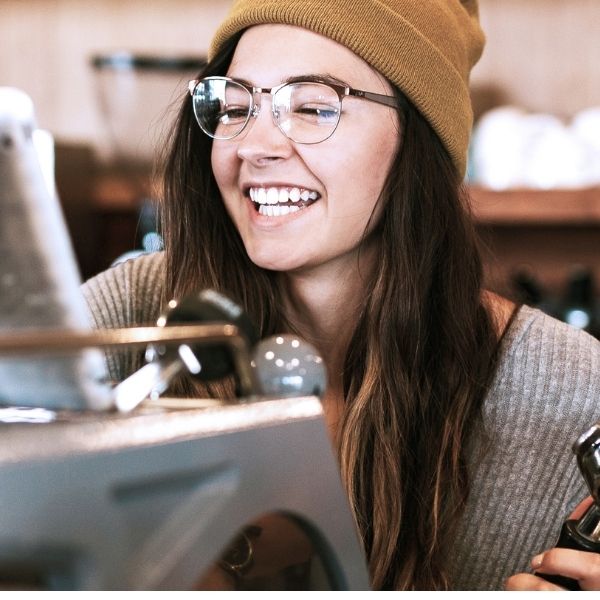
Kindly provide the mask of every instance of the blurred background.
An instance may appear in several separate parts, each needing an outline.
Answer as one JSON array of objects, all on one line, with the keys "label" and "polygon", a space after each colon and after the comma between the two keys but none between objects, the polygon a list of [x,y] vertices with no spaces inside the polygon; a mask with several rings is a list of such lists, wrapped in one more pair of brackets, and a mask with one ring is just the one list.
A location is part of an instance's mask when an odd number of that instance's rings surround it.
[{"label": "blurred background", "polygon": [[[484,242],[487,285],[494,290],[535,306],[600,336],[599,292],[600,283],[600,0],[480,0],[481,19],[488,38],[486,50],[471,79],[476,119],[468,176],[476,219]],[[17,86],[33,97],[40,127],[49,130],[55,138],[57,186],[82,274],[87,279],[127,251],[160,248],[154,215],[158,197],[154,165],[179,100],[186,92],[187,80],[193,78],[204,61],[211,36],[230,5],[230,0],[127,0],[97,0],[93,3],[74,0],[0,0],[0,85]]]}]

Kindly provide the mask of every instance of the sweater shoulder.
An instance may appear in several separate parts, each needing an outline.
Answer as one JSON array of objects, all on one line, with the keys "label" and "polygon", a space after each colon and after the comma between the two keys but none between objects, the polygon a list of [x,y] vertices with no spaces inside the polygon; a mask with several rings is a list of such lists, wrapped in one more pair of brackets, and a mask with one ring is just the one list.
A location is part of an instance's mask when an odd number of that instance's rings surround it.
[{"label": "sweater shoulder", "polygon": [[[108,269],[85,282],[82,286],[82,292],[88,306],[93,326],[100,329],[109,329],[134,326],[154,325],[161,313],[164,284],[164,253],[153,253],[128,260]],[[127,349],[119,348],[105,350],[107,368],[111,379],[116,382],[121,381],[144,364],[143,351],[139,349]]]},{"label": "sweater shoulder", "polygon": [[583,331],[574,328],[536,309],[524,306],[519,311],[503,341],[496,378],[496,389],[507,401],[515,395],[516,389],[528,394],[530,399],[537,399],[549,407],[562,407],[568,411],[570,405],[574,403],[581,409],[585,408],[590,416],[597,413],[596,408],[600,394],[600,341]]},{"label": "sweater shoulder", "polygon": [[164,253],[158,252],[130,259],[106,270],[85,282],[82,287],[82,291],[88,305],[95,327],[110,328],[139,325],[154,324],[160,314],[164,284]]}]

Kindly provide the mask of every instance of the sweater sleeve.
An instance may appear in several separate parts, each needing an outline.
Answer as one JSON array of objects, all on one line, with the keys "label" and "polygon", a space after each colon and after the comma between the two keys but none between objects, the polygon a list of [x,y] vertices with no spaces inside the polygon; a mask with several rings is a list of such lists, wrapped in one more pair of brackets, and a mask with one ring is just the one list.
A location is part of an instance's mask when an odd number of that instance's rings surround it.
[{"label": "sweater sleeve", "polygon": [[[97,328],[118,328],[132,326],[154,325],[161,311],[164,265],[164,254],[154,253],[130,260],[110,268],[85,282],[81,288],[91,314],[93,325]],[[143,358],[143,350],[108,350],[106,354],[109,376],[115,381],[120,381],[142,366]]]},{"label": "sweater sleeve", "polygon": [[562,524],[577,503],[589,494],[579,472],[571,448],[574,441],[600,418],[600,343],[586,333],[572,328],[534,309],[523,307],[505,339],[497,372],[484,406],[484,433],[475,445],[472,460],[471,492],[452,555],[454,585],[458,589],[502,589],[505,579],[516,572],[529,571],[529,562],[534,555],[556,544]]}]

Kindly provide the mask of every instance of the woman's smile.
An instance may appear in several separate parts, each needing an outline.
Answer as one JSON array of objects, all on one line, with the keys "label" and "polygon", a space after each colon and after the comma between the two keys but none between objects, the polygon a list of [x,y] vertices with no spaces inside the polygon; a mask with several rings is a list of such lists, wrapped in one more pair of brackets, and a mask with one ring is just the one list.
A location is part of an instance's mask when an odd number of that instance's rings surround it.
[{"label": "woman's smile", "polygon": [[257,212],[263,216],[276,217],[282,216],[299,211],[306,208],[315,202],[320,198],[320,194],[316,191],[298,187],[250,187],[248,194]]}]

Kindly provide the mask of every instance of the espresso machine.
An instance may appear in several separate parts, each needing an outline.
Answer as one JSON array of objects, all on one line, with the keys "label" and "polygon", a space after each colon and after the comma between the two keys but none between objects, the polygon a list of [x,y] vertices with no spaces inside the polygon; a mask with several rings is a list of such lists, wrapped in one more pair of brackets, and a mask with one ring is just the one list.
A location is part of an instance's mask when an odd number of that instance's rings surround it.
[{"label": "espresso machine", "polygon": [[[314,350],[300,340],[283,335],[258,341],[240,308],[214,290],[204,290],[173,304],[155,326],[92,331],[79,285],[78,273],[54,187],[44,176],[35,146],[35,125],[31,100],[19,90],[0,87],[0,387],[0,590],[190,590],[219,560],[238,533],[267,514],[286,520],[309,541],[312,559],[304,578],[294,577],[294,585],[311,589],[369,589],[367,567],[325,425],[320,398],[325,386],[323,363]],[[235,379],[235,394],[224,400],[168,397],[169,382],[182,372],[202,380]],[[146,348],[146,365],[115,386],[107,380],[102,351]]]}]

